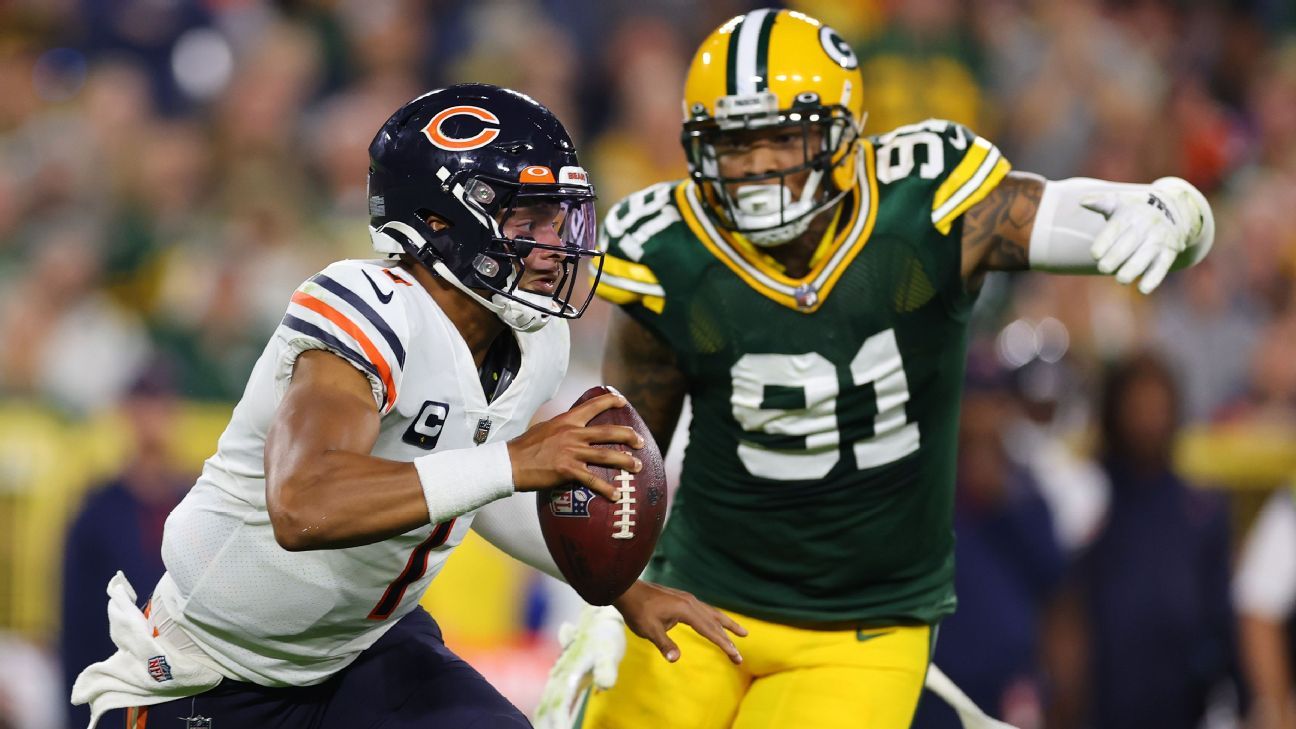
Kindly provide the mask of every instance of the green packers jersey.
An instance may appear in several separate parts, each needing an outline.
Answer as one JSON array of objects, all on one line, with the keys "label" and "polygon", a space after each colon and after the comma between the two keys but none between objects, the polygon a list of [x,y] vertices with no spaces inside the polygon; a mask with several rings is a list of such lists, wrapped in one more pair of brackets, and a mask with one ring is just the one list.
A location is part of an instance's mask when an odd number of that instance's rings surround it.
[{"label": "green packers jersey", "polygon": [[714,605],[776,622],[936,622],[954,607],[952,509],[958,417],[971,303],[961,277],[961,215],[998,185],[1010,167],[995,147],[959,125],[933,119],[865,141],[857,186],[839,208],[805,278],[791,279],[761,250],[714,225],[694,182],[664,183],[643,190],[613,207],[602,233],[607,256],[599,292],[669,343],[687,377],[693,413],[681,480],[671,515],[650,567],[649,578],[693,593]]}]

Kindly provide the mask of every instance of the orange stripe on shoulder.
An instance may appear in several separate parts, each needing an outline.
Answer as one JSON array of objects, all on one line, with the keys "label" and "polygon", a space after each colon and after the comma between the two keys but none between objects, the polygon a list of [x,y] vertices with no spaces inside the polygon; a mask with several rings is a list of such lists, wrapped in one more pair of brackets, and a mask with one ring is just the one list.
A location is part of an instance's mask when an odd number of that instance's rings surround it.
[{"label": "orange stripe on shoulder", "polygon": [[[151,608],[151,599],[146,602],[142,612],[145,618],[147,618],[150,616]],[[159,637],[159,631],[157,627],[152,628],[152,637]]]},{"label": "orange stripe on shoulder", "polygon": [[394,405],[397,394],[389,365],[378,349],[364,331],[344,315],[325,302],[301,291],[293,293],[291,301],[323,316],[353,337],[376,368],[387,390],[386,404]]},{"label": "orange stripe on shoulder", "polygon": [[412,286],[412,283],[395,274],[389,269],[384,268],[383,273],[394,282],[401,285]]}]

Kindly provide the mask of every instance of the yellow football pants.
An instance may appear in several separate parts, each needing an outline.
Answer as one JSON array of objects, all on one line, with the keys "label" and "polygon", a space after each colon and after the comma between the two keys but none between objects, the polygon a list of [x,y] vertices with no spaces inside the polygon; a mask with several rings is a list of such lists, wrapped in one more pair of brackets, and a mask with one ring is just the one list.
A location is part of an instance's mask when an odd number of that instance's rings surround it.
[{"label": "yellow football pants", "polygon": [[627,651],[614,688],[590,694],[579,726],[588,729],[831,729],[850,727],[873,729],[906,729],[912,722],[930,658],[930,626],[897,626],[866,630],[826,631],[801,629],[728,613],[749,631],[748,637],[734,639],[745,661],[736,667],[723,652],[684,624],[672,629],[670,634],[680,647],[681,657],[674,665],[666,662],[654,645],[627,632]]}]

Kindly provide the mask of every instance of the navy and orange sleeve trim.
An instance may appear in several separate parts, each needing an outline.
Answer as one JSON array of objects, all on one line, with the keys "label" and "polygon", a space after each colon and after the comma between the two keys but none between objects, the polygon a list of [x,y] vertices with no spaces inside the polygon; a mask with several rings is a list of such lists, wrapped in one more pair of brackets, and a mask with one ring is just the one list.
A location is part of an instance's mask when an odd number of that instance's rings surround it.
[{"label": "navy and orange sleeve trim", "polygon": [[[319,274],[307,281],[293,294],[289,308],[281,323],[282,327],[294,333],[298,339],[303,337],[317,341],[319,345],[341,356],[372,377],[381,413],[389,412],[395,404],[407,353],[400,334],[402,322],[400,305],[388,307],[392,292],[381,290],[370,278],[368,282],[358,281],[367,272],[360,268],[352,286],[346,285],[333,276]],[[366,286],[373,287],[372,295],[367,291]]]},{"label": "navy and orange sleeve trim", "polygon": [[399,339],[385,320],[363,299],[357,294],[331,278],[323,274],[319,274],[310,279],[348,303],[368,320],[388,344],[396,358],[398,366],[403,368],[406,356],[405,350]]}]

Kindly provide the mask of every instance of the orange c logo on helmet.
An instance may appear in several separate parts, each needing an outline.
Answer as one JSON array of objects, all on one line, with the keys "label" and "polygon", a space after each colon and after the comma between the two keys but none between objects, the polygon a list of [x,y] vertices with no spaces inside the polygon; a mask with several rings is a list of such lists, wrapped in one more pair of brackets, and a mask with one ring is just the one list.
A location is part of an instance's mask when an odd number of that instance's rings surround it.
[{"label": "orange c logo on helmet", "polygon": [[[488,144],[499,135],[499,118],[493,113],[481,107],[466,105],[460,105],[445,109],[435,115],[422,130],[433,145],[449,151],[465,151],[479,148]],[[476,134],[465,138],[450,137],[441,130],[446,121],[457,115],[473,116],[488,125]]]}]

